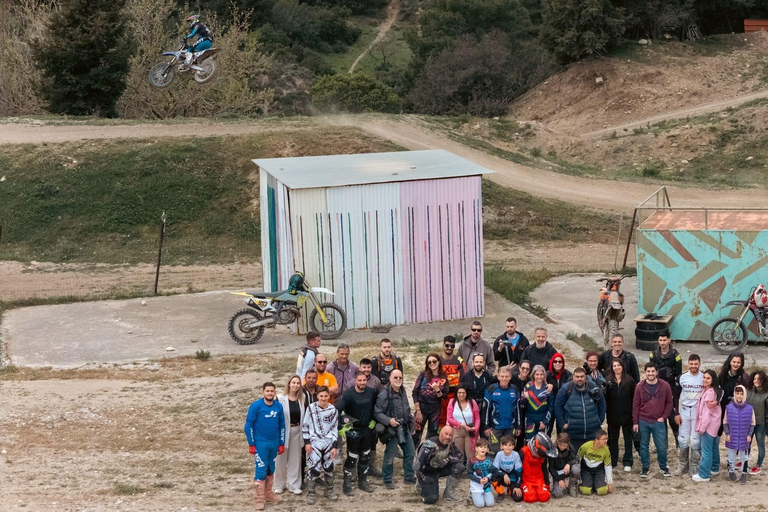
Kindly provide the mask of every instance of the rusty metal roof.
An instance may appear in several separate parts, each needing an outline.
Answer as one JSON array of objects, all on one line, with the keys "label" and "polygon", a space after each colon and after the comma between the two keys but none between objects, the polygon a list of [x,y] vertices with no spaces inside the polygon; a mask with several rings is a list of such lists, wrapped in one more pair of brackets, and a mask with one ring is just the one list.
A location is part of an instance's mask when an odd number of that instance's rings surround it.
[{"label": "rusty metal roof", "polygon": [[722,230],[745,231],[757,231],[768,230],[768,210],[737,210],[681,209],[679,210],[658,210],[654,212],[644,221],[640,224],[639,229],[656,230]]}]

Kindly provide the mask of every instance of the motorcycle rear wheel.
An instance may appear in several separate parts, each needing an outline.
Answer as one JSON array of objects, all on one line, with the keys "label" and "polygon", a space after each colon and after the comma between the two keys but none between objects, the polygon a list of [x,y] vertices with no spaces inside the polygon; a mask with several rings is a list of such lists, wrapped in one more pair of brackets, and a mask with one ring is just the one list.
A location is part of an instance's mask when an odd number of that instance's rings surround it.
[{"label": "motorcycle rear wheel", "polygon": [[265,330],[264,325],[249,329],[247,323],[261,320],[263,318],[254,309],[241,309],[234,314],[229,321],[228,330],[231,337],[240,345],[249,345],[254,344],[262,337]]},{"label": "motorcycle rear wheel", "polygon": [[747,346],[748,340],[748,332],[744,323],[735,318],[730,317],[726,317],[718,320],[712,327],[710,335],[710,343],[716,351],[722,354],[728,354],[737,350],[742,350]]},{"label": "motorcycle rear wheel", "polygon": [[327,302],[319,305],[326,317],[328,321],[324,323],[318,313],[317,309],[312,309],[309,318],[309,328],[320,333],[321,338],[325,340],[331,340],[339,338],[344,332],[347,326],[347,317],[345,311],[335,303]]},{"label": "motorcycle rear wheel", "polygon": [[199,67],[203,68],[203,71],[196,71],[193,77],[197,83],[205,83],[209,81],[214,75],[217,68],[216,61],[212,58],[208,58],[197,64]]},{"label": "motorcycle rear wheel", "polygon": [[614,319],[608,319],[604,331],[604,341],[606,347],[610,347],[612,339],[615,335],[619,333],[619,324],[618,320]]},{"label": "motorcycle rear wheel", "polygon": [[164,88],[170,85],[173,81],[175,77],[175,71],[172,64],[165,62],[161,62],[156,64],[150,69],[149,76],[150,83],[154,86],[160,88]]}]

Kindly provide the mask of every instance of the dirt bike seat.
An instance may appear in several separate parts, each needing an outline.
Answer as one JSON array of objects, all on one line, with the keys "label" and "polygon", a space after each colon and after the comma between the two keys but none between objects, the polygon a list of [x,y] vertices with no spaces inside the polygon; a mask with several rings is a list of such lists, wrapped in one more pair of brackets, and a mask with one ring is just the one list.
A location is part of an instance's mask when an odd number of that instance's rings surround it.
[{"label": "dirt bike seat", "polygon": [[288,294],[288,289],[278,291],[274,292],[254,291],[248,291],[249,294],[256,298],[272,299],[277,298],[285,294]]}]

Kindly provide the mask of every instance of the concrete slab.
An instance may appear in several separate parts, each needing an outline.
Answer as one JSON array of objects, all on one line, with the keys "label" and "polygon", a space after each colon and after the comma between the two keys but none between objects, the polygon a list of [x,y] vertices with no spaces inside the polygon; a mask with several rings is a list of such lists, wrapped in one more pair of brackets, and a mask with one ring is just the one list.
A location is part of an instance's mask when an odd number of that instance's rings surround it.
[{"label": "concrete slab", "polygon": [[[531,296],[548,309],[550,317],[558,324],[558,328],[567,332],[569,329],[579,334],[586,333],[601,344],[602,336],[596,321],[596,308],[599,297],[600,284],[594,281],[605,274],[570,274],[553,278],[534,291]],[[642,364],[648,361],[648,352],[635,349],[634,320],[637,314],[637,283],[635,278],[623,280],[621,288],[625,296],[626,318],[620,326],[624,328],[620,331],[625,337],[625,348],[633,351],[638,357],[638,362]],[[689,353],[696,353],[702,358],[703,368],[718,368],[727,357],[717,353],[708,342],[676,342],[675,347],[683,356],[685,362]],[[750,344],[745,351],[747,367],[765,366],[768,362],[768,344],[758,345]]]},{"label": "concrete slab", "polygon": [[[4,313],[0,334],[7,346],[7,353],[11,363],[22,366],[67,368],[104,363],[122,364],[192,354],[201,349],[211,351],[212,355],[231,354],[287,353],[296,351],[305,344],[303,337],[292,335],[287,327],[270,328],[256,345],[238,346],[227,334],[227,323],[231,315],[243,306],[242,299],[222,291],[196,294],[146,298],[146,306],[141,305],[142,299],[91,302],[22,308]],[[340,341],[352,344],[387,337],[393,340],[441,340],[446,334],[467,333],[472,319],[448,322],[396,326],[387,334],[372,333],[366,329],[344,333]],[[491,291],[486,293],[486,316],[482,320],[486,339],[492,340],[503,331],[505,319],[511,315],[517,317],[521,331],[528,333],[544,321]],[[558,347],[564,344],[574,353],[579,353],[578,345],[565,340],[566,331],[553,327],[550,331],[550,339]],[[165,351],[173,346],[174,352]]]}]

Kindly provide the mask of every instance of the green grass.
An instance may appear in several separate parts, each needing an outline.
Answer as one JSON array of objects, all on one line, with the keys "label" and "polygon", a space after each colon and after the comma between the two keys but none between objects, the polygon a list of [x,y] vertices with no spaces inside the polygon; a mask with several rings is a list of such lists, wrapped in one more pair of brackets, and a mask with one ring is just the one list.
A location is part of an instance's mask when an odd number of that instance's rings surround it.
[{"label": "green grass", "polygon": [[260,252],[260,226],[257,170],[251,159],[258,158],[398,150],[397,146],[374,138],[355,129],[330,127],[319,130],[276,130],[247,136],[148,140],[92,141],[42,146],[5,146],[0,154],[0,176],[6,176],[6,181],[0,183],[0,222],[3,226],[0,260],[32,260],[58,262],[152,263],[156,260],[161,212],[166,211],[168,219],[165,236],[163,260],[167,264],[220,263],[257,259]]},{"label": "green grass", "polygon": [[608,52],[607,58],[628,59],[640,62],[653,62],[662,56],[669,57],[690,58],[691,53],[700,56],[715,56],[730,53],[736,49],[746,46],[743,34],[723,34],[721,35],[711,35],[697,41],[686,41],[681,43],[675,38],[668,41],[656,39],[649,45],[645,46],[637,44],[637,39],[623,41]]},{"label": "green grass", "polygon": [[562,241],[582,243],[586,240],[595,243],[614,243],[618,227],[618,217],[557,200],[541,198],[505,187],[483,178],[482,186],[484,217],[483,233],[485,238],[490,240],[537,241]]},{"label": "green grass", "polygon": [[[323,58],[326,64],[337,73],[348,73],[350,67],[358,56],[369,46],[376,36],[380,25],[384,18],[379,16],[356,16],[350,18],[349,24],[361,30],[361,34],[356,42],[350,46],[343,53],[323,54]],[[358,70],[362,60],[355,69]]]},{"label": "green grass", "polygon": [[485,266],[485,285],[508,300],[542,317],[546,317],[547,310],[542,306],[536,304],[529,295],[534,290],[554,275],[546,269],[532,270],[514,270],[496,266]]},{"label": "green grass", "polygon": [[573,341],[583,348],[587,352],[591,351],[602,352],[603,348],[591,337],[585,333],[579,335],[574,332],[570,332],[566,335],[566,339]]},{"label": "green grass", "polygon": [[[385,47],[387,54],[387,69],[381,71],[394,70],[402,70],[406,68],[411,59],[412,55],[410,48],[405,40],[404,31],[396,23],[390,29],[386,37]],[[369,51],[360,61],[355,68],[355,72],[374,74],[382,64],[381,55],[373,49],[374,56]]]},{"label": "green grass", "polygon": [[136,485],[116,482],[113,490],[114,494],[126,496],[134,496],[146,492],[144,488]]}]

